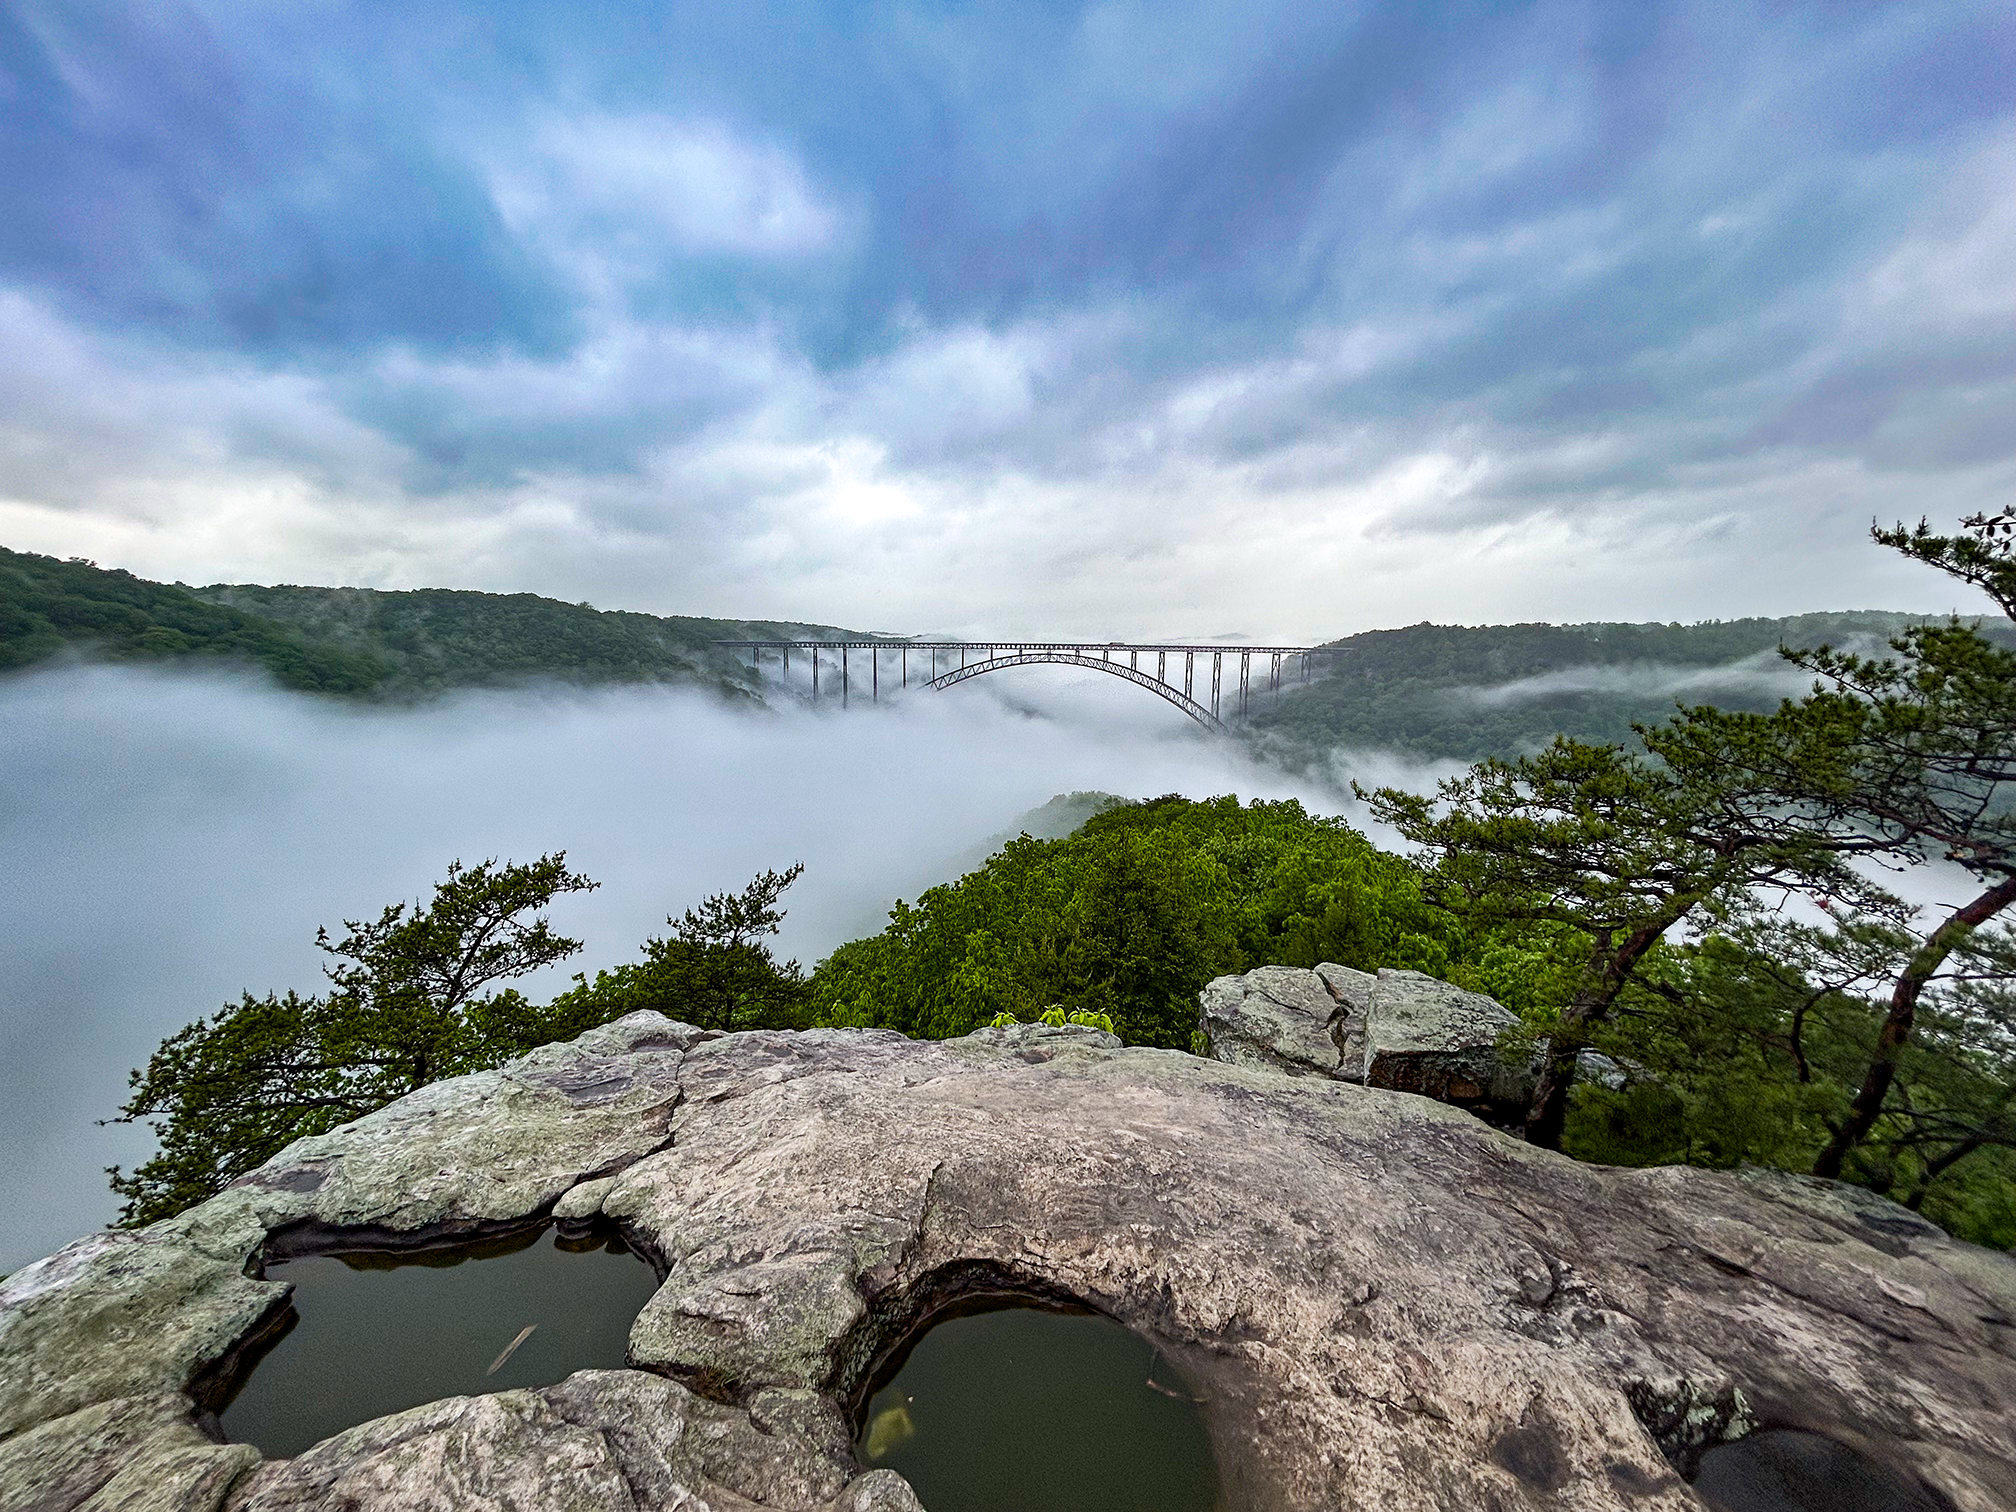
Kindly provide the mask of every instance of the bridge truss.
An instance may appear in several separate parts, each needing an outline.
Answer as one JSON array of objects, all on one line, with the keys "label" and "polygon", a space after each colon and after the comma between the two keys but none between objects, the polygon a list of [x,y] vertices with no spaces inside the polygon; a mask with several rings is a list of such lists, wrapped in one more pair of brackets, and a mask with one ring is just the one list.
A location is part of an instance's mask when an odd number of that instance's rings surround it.
[{"label": "bridge truss", "polygon": [[[892,675],[892,691],[908,690],[913,680],[912,657],[918,686],[940,690],[1002,668],[1047,663],[1084,667],[1119,676],[1167,700],[1208,730],[1223,731],[1226,718],[1248,714],[1254,697],[1264,693],[1277,698],[1286,683],[1310,681],[1315,658],[1331,654],[1334,648],[1307,646],[1238,646],[1156,643],[1012,642],[800,639],[717,642],[722,648],[748,652],[759,673],[768,654],[776,656],[788,681],[793,652],[809,661],[812,698],[820,698],[822,664],[838,672],[840,700],[845,707],[851,696],[852,659],[866,654],[870,700],[878,701],[884,669]],[[1142,663],[1153,656],[1152,673]]]}]

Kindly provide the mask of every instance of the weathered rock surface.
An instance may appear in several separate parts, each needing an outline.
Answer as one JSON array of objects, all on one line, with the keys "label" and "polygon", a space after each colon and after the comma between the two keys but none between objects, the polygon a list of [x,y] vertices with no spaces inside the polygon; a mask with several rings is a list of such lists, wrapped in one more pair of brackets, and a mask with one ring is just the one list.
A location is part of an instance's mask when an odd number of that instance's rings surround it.
[{"label": "weathered rock surface", "polygon": [[1382,969],[1373,988],[1367,1020],[1363,1081],[1369,1086],[1414,1093],[1475,1110],[1502,1113],[1523,1111],[1535,1084],[1531,1063],[1510,1061],[1499,1051],[1499,1038],[1516,1023],[1515,1017],[1493,999],[1414,971]]},{"label": "weathered rock surface", "polygon": [[[715,1036],[642,1014],[494,1073],[449,1082],[282,1155],[232,1191],[151,1230],[83,1241],[0,1287],[0,1507],[62,1512],[114,1493],[184,1508],[516,1507],[898,1512],[916,1505],[901,1479],[851,1462],[845,1416],[893,1347],[941,1305],[979,1291],[1077,1299],[1149,1336],[1202,1396],[1232,1512],[1334,1508],[1677,1512],[1700,1505],[1680,1475],[1705,1447],[1757,1424],[1820,1431],[1918,1479],[1963,1512],[2007,1512],[2016,1488],[2016,1261],[1962,1244],[1868,1193],[1773,1174],[1592,1168],[1522,1145],[1453,1108],[1332,1078],[1321,1042],[1297,1031],[1294,1075],[1117,1044],[1096,1030],[1019,1028],[933,1044],[865,1030]],[[263,1257],[350,1244],[410,1244],[543,1219],[560,1208],[612,1216],[666,1278],[631,1332],[631,1371],[585,1372],[551,1388],[449,1400],[359,1426],[282,1463],[196,1439],[187,1396],[277,1304],[279,1289],[245,1273]],[[1336,1011],[1322,1026],[1342,1065],[1353,1003],[1324,985]],[[1365,1053],[1378,1044],[1377,984],[1361,994]],[[1294,989],[1275,983],[1254,1015],[1273,1014]],[[121,1472],[147,1463],[149,1500]]]},{"label": "weathered rock surface", "polygon": [[1209,983],[1200,996],[1203,1028],[1217,1058],[1231,1064],[1295,1075],[1339,1076],[1343,1050],[1331,1027],[1344,1009],[1314,972],[1297,968],[1263,967],[1241,976],[1220,977]]},{"label": "weathered rock surface", "polygon": [[707,1507],[722,1512],[785,1507],[797,1512],[917,1512],[918,1504],[904,1480],[888,1471],[863,1475],[807,1438],[766,1434],[746,1412],[704,1401],[671,1381],[629,1370],[579,1372],[553,1388],[451,1398],[343,1431],[292,1460],[263,1465],[239,1481],[226,1503],[229,1512],[297,1512],[324,1507],[518,1507],[630,1512],[637,1507]]},{"label": "weathered rock surface", "polygon": [[1415,971],[1382,969],[1375,975],[1328,963],[1309,969],[1270,966],[1212,981],[1201,995],[1201,1025],[1214,1058],[1232,1064],[1328,1078],[1433,1097],[1500,1121],[1515,1120],[1531,1097],[1537,1071],[1533,1060],[1509,1060],[1499,1048],[1500,1037],[1517,1021],[1495,1000]]}]

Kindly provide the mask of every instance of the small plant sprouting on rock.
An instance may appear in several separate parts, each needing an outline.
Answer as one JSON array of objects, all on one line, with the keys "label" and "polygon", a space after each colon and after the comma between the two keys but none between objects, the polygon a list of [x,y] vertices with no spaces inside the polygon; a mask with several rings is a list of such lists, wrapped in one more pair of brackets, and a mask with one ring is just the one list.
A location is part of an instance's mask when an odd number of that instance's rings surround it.
[{"label": "small plant sprouting on rock", "polygon": [[[1052,1027],[1078,1026],[1094,1028],[1109,1033],[1116,1033],[1112,1019],[1107,1013],[1081,1010],[1066,1010],[1060,1005],[1053,1005],[1037,1017],[1033,1022]],[[1024,1022],[1011,1012],[1003,1011],[990,1020],[987,1028],[1005,1028],[1018,1026]]]}]

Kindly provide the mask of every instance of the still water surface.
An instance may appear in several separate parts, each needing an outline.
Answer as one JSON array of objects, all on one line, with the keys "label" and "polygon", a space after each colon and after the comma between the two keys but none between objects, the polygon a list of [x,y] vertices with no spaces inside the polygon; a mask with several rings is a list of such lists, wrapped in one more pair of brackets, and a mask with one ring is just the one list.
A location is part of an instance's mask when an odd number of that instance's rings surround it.
[{"label": "still water surface", "polygon": [[1211,1512],[1217,1503],[1217,1475],[1202,1417],[1189,1385],[1145,1340],[1105,1316],[1014,1307],[955,1316],[930,1327],[869,1405],[856,1447],[865,1465],[893,1468],[907,1477],[930,1512]]},{"label": "still water surface", "polygon": [[298,1321],[262,1356],[220,1415],[228,1438],[253,1444],[269,1457],[286,1457],[359,1422],[445,1397],[552,1384],[578,1369],[622,1367],[631,1324],[657,1285],[651,1269],[613,1239],[563,1240],[547,1231],[535,1230],[484,1244],[431,1252],[363,1253],[304,1258],[267,1267],[268,1279],[291,1282]]},{"label": "still water surface", "polygon": [[1788,1429],[1767,1429],[1707,1451],[1692,1487],[1715,1512],[1951,1512],[1951,1503],[1847,1446],[1813,1433]]}]

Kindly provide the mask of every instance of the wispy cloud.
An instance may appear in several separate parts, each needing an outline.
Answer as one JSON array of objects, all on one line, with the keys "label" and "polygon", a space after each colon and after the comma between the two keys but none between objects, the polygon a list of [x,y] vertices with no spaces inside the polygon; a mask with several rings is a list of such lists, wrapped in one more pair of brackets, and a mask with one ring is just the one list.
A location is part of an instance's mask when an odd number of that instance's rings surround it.
[{"label": "wispy cloud", "polygon": [[1449,699],[1484,706],[1500,706],[1567,694],[1596,693],[1652,698],[1711,700],[1715,694],[1745,693],[1790,697],[1804,693],[1813,683],[1813,675],[1789,664],[1774,652],[1765,652],[1724,664],[1702,667],[1647,662],[1575,666],[1488,686],[1449,688]]}]

